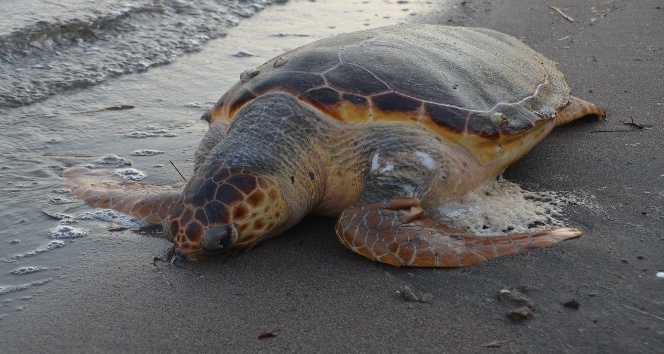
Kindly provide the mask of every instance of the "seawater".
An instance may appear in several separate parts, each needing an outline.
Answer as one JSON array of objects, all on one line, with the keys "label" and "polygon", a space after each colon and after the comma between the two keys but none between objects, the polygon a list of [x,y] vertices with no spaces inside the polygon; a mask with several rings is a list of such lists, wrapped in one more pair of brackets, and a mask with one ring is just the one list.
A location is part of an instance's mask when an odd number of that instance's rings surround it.
[{"label": "seawater", "polygon": [[268,0],[232,1],[200,0],[195,2],[174,0],[166,1],[142,0],[129,1],[107,0],[81,0],[51,1],[27,0],[13,1],[0,1],[0,12],[4,16],[0,25],[0,77],[4,83],[0,87],[0,106],[19,106],[41,100],[65,90],[85,87],[101,83],[117,76],[145,71],[153,67],[171,63],[184,54],[198,52],[206,42],[225,35],[227,28],[237,25],[242,18],[248,18],[269,4]]},{"label": "seawater", "polygon": [[141,176],[146,183],[174,184],[182,180],[170,161],[187,177],[192,169],[193,153],[207,127],[199,118],[239,77],[244,70],[252,68],[285,51],[318,39],[340,33],[410,21],[434,5],[428,1],[348,0],[303,0],[279,1],[245,0],[157,1],[75,0],[51,1],[29,0],[3,0],[0,4],[3,19],[0,23],[0,224],[0,320],[29,305],[29,298],[48,295],[48,289],[76,276],[77,255],[95,252],[113,252],[112,243],[143,236],[131,231],[144,226],[116,213],[89,208],[72,196],[59,176],[64,168],[75,165],[86,165],[118,172],[122,176]]}]

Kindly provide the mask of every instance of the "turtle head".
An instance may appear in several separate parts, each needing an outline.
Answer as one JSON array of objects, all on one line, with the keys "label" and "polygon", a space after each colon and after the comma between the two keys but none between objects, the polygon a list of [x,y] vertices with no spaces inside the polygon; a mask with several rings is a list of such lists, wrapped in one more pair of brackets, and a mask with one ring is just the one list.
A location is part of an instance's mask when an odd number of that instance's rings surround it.
[{"label": "turtle head", "polygon": [[164,228],[165,232],[173,239],[176,253],[179,257],[188,260],[198,260],[208,256],[233,252],[252,246],[264,239],[283,231],[286,219],[285,204],[274,180],[239,168],[227,168],[215,163],[197,171],[171,209]]}]

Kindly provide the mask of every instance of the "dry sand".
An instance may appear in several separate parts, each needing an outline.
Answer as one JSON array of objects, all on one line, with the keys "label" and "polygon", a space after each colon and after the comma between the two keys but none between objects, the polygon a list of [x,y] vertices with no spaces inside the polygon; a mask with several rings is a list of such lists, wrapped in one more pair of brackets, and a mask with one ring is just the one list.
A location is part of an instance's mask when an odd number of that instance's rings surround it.
[{"label": "dry sand", "polygon": [[[71,254],[73,264],[62,272],[69,275],[44,296],[33,299],[20,315],[3,319],[0,337],[1,353],[186,352],[277,352],[568,353],[664,353],[664,279],[658,279],[655,272],[664,270],[664,129],[660,121],[664,114],[664,8],[660,0],[619,1],[559,0],[555,2],[506,0],[496,1],[459,1],[456,10],[422,16],[424,21],[489,27],[512,34],[559,63],[576,95],[599,103],[609,113],[607,122],[583,121],[558,129],[521,161],[511,167],[505,177],[534,189],[568,191],[595,198],[593,207],[568,208],[569,224],[582,228],[585,236],[552,247],[510,256],[465,269],[399,269],[370,262],[344,249],[335,239],[332,219],[311,217],[286,234],[251,251],[223,260],[217,259],[178,267],[152,258],[161,257],[169,245],[162,239],[123,234],[98,240],[94,251],[85,255]],[[520,321],[509,320],[506,313],[520,304],[533,305],[533,317]],[[429,293],[424,302],[405,301],[400,293],[407,286],[417,294]],[[502,289],[520,289],[517,296],[496,297]],[[575,23],[550,8],[549,3],[562,9]],[[645,129],[623,123],[631,120]]]}]

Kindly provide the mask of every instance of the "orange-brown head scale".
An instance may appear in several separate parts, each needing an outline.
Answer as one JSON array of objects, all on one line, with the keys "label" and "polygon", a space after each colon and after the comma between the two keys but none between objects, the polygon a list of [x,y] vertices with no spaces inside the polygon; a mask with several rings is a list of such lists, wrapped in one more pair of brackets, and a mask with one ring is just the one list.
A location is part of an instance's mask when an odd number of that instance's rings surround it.
[{"label": "orange-brown head scale", "polygon": [[205,169],[205,173],[198,173],[191,180],[171,211],[165,229],[172,236],[176,251],[179,256],[191,260],[200,259],[209,254],[220,253],[253,245],[265,238],[273,235],[284,216],[284,203],[275,181],[268,177],[260,176],[240,168],[228,168],[214,163]]}]

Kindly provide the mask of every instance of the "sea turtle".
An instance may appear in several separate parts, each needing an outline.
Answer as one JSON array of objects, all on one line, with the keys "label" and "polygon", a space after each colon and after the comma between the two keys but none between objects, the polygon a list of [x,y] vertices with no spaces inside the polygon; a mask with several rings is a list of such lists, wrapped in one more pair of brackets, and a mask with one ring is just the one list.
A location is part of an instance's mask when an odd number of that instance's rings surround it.
[{"label": "sea turtle", "polygon": [[337,217],[336,234],[343,245],[367,258],[398,266],[449,267],[467,266],[529,248],[543,247],[581,234],[575,228],[551,228],[525,233],[482,237],[444,225],[437,216],[438,208],[465,195],[488,179],[495,177],[544,138],[555,127],[586,115],[605,116],[602,110],[593,104],[570,95],[570,89],[554,63],[511,36],[487,29],[417,24],[404,24],[332,36],[279,55],[257,68],[242,73],[241,79],[202,117],[210,126],[195,154],[194,174],[182,190],[167,186],[158,188],[135,182],[119,183],[100,181],[97,172],[80,167],[69,168],[62,174],[74,193],[93,206],[110,208],[153,222],[163,222],[165,233],[172,239],[177,256],[188,261],[251,247],[296,225],[308,212]]}]

